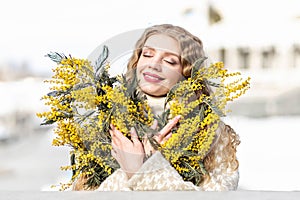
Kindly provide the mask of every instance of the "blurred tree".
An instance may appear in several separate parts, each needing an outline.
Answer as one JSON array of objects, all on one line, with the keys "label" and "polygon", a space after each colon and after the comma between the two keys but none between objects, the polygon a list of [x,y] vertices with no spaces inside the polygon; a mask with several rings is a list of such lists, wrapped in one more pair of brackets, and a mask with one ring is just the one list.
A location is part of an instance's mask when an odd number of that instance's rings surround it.
[{"label": "blurred tree", "polygon": [[216,8],[216,7],[210,4],[208,6],[208,14],[209,24],[212,25],[221,21],[222,20],[222,16],[219,10],[217,9]]}]

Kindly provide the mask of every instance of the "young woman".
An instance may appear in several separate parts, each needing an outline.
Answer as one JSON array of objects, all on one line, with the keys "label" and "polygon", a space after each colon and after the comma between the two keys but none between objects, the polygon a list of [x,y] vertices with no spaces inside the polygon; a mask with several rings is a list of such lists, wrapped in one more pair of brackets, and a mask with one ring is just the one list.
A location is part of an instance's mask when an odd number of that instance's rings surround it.
[{"label": "young woman", "polygon": [[[97,190],[104,191],[159,190],[189,190],[222,191],[233,190],[237,189],[239,177],[238,172],[238,162],[236,158],[236,148],[239,143],[239,138],[232,128],[220,121],[215,140],[209,152],[205,157],[203,161],[204,166],[207,173],[198,185],[188,181],[184,181],[181,176],[162,155],[159,151],[155,151],[147,140],[141,141],[137,138],[137,133],[133,128],[131,131],[131,140],[125,137],[121,132],[111,125],[110,133],[112,138],[112,155],[118,162],[121,167],[108,177],[100,186]],[[143,34],[136,44],[135,50],[128,64],[127,78],[129,82],[136,75],[138,82],[138,90],[146,95],[149,104],[155,114],[158,115],[163,111],[166,95],[173,86],[180,81],[191,76],[191,71],[192,65],[196,60],[205,56],[201,40],[184,29],[180,27],[166,24],[149,27]],[[175,116],[166,126],[159,130],[154,139],[160,144],[162,144],[172,137],[172,130],[180,120],[180,116]],[[74,190],[79,190],[84,189],[85,178],[77,180]],[[210,90],[208,87],[204,87],[202,93],[207,93],[209,96]],[[154,123],[152,128],[157,130],[157,123]],[[145,162],[145,156],[152,155]]]}]

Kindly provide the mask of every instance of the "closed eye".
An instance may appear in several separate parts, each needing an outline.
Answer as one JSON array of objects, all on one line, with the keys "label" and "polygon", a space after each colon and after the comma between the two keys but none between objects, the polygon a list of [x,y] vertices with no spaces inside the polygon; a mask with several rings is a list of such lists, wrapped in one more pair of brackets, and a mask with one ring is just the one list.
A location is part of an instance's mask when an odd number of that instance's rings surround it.
[{"label": "closed eye", "polygon": [[152,57],[152,55],[150,54],[145,53],[144,55],[143,53],[143,57]]},{"label": "closed eye", "polygon": [[169,64],[174,65],[178,64],[177,63],[177,62],[171,59],[170,60],[168,59],[163,60]]}]

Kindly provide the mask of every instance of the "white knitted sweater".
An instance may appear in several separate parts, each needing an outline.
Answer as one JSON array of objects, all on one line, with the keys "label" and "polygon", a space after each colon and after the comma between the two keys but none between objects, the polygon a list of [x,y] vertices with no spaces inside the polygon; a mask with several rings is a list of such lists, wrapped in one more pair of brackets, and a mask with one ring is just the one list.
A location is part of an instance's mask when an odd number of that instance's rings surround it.
[{"label": "white knitted sweater", "polygon": [[[230,164],[221,155],[225,145],[216,143],[213,147],[216,155],[216,168],[209,172],[210,176],[210,180],[198,187],[191,182],[184,181],[179,174],[162,155],[160,152],[154,153],[142,166],[137,173],[133,175],[129,180],[126,174],[122,169],[118,169],[103,182],[97,190],[100,191],[145,191],[154,190],[158,191],[175,190],[185,190],[208,191],[221,191],[236,190],[238,185],[239,175],[238,170],[229,168]],[[148,102],[155,114],[160,114],[163,110],[162,106],[164,103],[165,98],[158,98],[148,97]],[[223,122],[218,129],[218,133],[219,137],[223,137],[221,133],[225,130]],[[227,138],[223,138],[222,141],[227,140]]]}]

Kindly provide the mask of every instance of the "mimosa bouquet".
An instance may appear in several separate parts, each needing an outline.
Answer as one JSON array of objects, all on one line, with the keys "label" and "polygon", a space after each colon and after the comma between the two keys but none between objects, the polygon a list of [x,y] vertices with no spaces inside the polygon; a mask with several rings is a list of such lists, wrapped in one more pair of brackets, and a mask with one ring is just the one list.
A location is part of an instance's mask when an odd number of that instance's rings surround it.
[{"label": "mimosa bouquet", "polygon": [[[190,78],[178,82],[167,94],[164,111],[159,117],[153,114],[145,96],[138,89],[138,81],[134,78],[128,82],[125,75],[110,76],[109,72],[110,64],[107,59],[109,52],[106,45],[94,65],[86,59],[79,59],[59,53],[50,53],[46,55],[58,65],[53,70],[54,74],[50,80],[44,81],[51,84],[50,92],[42,98],[50,111],[36,114],[44,120],[42,125],[56,124],[54,131],[56,136],[53,140],[53,146],[70,146],[70,165],[62,167],[63,170],[72,170],[73,175],[69,183],[62,184],[61,190],[68,189],[79,176],[85,176],[87,179],[86,188],[96,188],[111,174],[120,167],[111,154],[111,137],[109,133],[110,124],[112,124],[126,136],[130,138],[130,128],[134,127],[140,140],[147,137],[155,150],[159,150],[162,154],[186,181],[191,181],[195,184],[199,183],[206,172],[202,161],[212,146],[220,118],[226,115],[226,104],[242,95],[249,87],[249,78],[245,79],[241,78],[239,73],[229,73],[224,67],[222,62],[214,63],[207,66],[203,66],[205,58],[201,58],[194,63]],[[167,124],[169,120],[178,115],[182,116],[178,126],[172,130],[172,136],[168,141],[161,145],[153,139],[158,130],[151,129],[154,119],[158,121],[159,130]],[[214,91],[209,94],[201,92],[205,86]]]}]

